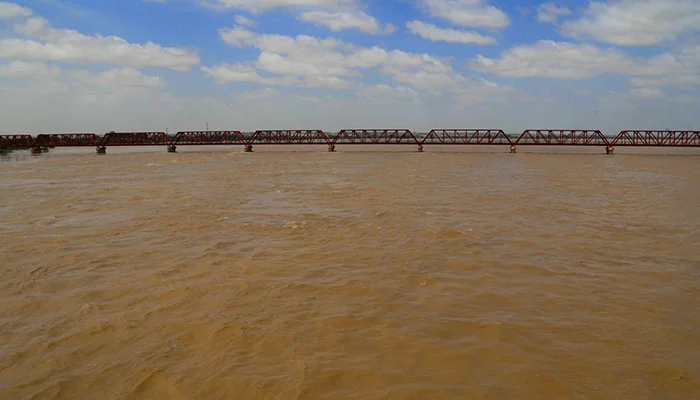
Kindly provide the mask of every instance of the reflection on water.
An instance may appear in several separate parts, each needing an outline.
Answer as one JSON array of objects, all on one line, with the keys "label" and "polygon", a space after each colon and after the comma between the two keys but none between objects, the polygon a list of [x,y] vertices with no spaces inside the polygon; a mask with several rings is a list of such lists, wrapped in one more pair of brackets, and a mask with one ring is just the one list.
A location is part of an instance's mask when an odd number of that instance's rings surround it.
[{"label": "reflection on water", "polygon": [[467,153],[347,151],[331,154],[316,150],[303,153],[264,151],[254,153],[191,150],[167,155],[163,149],[131,151],[109,148],[109,155],[97,157],[92,149],[61,150],[36,157],[15,153],[0,169],[0,398],[66,399],[87,398],[172,399],[700,399],[700,251],[696,244],[700,229],[700,157]]}]

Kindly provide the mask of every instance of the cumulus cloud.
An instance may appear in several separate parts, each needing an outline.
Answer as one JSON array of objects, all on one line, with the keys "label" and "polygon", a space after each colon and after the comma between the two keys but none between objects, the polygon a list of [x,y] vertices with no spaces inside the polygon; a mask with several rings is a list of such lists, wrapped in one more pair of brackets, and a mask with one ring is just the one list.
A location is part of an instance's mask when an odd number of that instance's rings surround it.
[{"label": "cumulus cloud", "polygon": [[451,74],[445,73],[434,73],[423,71],[407,71],[398,73],[393,77],[396,81],[409,84],[416,88],[431,91],[437,91],[453,87],[456,81],[456,77]]},{"label": "cumulus cloud", "polygon": [[541,40],[532,45],[525,45],[512,48],[506,51],[497,60],[479,55],[468,62],[468,66],[475,71],[490,73],[504,77],[540,77],[570,79],[580,79],[607,74],[634,75],[671,75],[695,72],[700,65],[700,50],[695,46],[672,53],[664,53],[647,59],[633,57],[615,49],[603,49],[590,44],[580,44],[547,40]]},{"label": "cumulus cloud", "polygon": [[563,6],[560,7],[555,4],[550,2],[539,5],[537,9],[537,17],[539,22],[553,23],[557,22],[558,18],[562,16],[566,16],[572,14],[571,10],[567,7]]},{"label": "cumulus cloud", "polygon": [[313,76],[305,78],[305,86],[315,88],[334,89],[348,89],[354,86],[352,83],[344,79],[334,76]]},{"label": "cumulus cloud", "polygon": [[321,38],[305,35],[300,35],[295,37],[282,35],[260,34],[241,27],[220,29],[221,40],[231,45],[241,47],[254,47],[261,51],[254,65],[262,71],[282,76],[306,77],[304,85],[319,85],[323,83],[333,88],[341,88],[350,87],[347,80],[340,81],[340,77],[353,77],[362,75],[364,69],[377,68],[382,75],[394,76],[402,73],[422,71],[430,73],[451,73],[451,67],[444,61],[426,54],[410,53],[398,50],[386,50],[379,47],[365,48],[350,44],[334,38]]},{"label": "cumulus cloud", "polygon": [[71,71],[71,76],[78,81],[92,85],[109,88],[151,88],[160,89],[164,87],[166,83],[161,77],[155,76],[149,76],[133,68],[118,68],[96,73],[91,71],[77,70]]},{"label": "cumulus cloud", "polygon": [[167,68],[179,71],[185,71],[200,63],[198,55],[193,51],[188,49],[172,47],[164,47],[152,42],[141,44],[131,43],[122,38],[116,36],[86,35],[74,30],[52,28],[47,20],[41,17],[32,17],[13,25],[14,32],[32,38],[10,38],[0,39],[0,58],[33,61],[52,61],[78,63],[106,63],[132,67],[139,67],[150,66]]},{"label": "cumulus cloud", "polygon": [[21,17],[27,17],[32,14],[32,10],[14,3],[8,2],[0,1],[0,20],[6,20]]},{"label": "cumulus cloud", "polygon": [[337,12],[317,11],[309,11],[301,14],[297,17],[300,21],[312,23],[318,26],[326,27],[335,32],[350,29],[356,29],[366,33],[374,34],[389,33],[394,32],[394,27],[390,25],[382,27],[375,18],[360,11],[341,11]]},{"label": "cumulus cloud", "polygon": [[357,75],[357,73],[347,67],[333,61],[322,62],[315,60],[303,61],[305,60],[287,57],[281,54],[267,52],[263,51],[260,55],[256,63],[259,68],[269,72],[284,75],[307,76],[338,76]]},{"label": "cumulus cloud", "polygon": [[259,24],[255,21],[242,15],[236,15],[234,19],[235,19],[236,24],[241,25],[239,26],[253,27],[258,25]]},{"label": "cumulus cloud", "polygon": [[374,84],[376,85],[360,86],[357,91],[358,95],[369,98],[382,98],[387,99],[401,97],[417,98],[420,94],[415,90],[406,86],[392,86],[385,84]]},{"label": "cumulus cloud", "polygon": [[406,26],[412,33],[421,37],[427,40],[436,41],[442,41],[454,43],[473,44],[485,45],[497,43],[496,39],[490,36],[485,36],[473,31],[463,31],[452,29],[438,27],[435,25],[419,21],[411,21],[406,24]]},{"label": "cumulus cloud", "polygon": [[60,75],[61,71],[60,67],[53,65],[48,65],[44,63],[34,62],[27,62],[15,60],[5,64],[0,64],[0,77],[28,79],[40,79],[55,78]]},{"label": "cumulus cloud", "polygon": [[602,42],[618,45],[635,46],[656,45],[676,39],[682,33],[700,30],[700,1],[694,0],[621,0],[614,2],[590,2],[581,19],[565,22],[561,28],[561,34],[579,39],[589,37]]},{"label": "cumulus cloud", "polygon": [[164,48],[154,43],[148,43],[141,45],[129,43],[119,37],[85,36],[80,35],[69,41],[54,43],[43,43],[31,40],[21,39],[6,39],[0,40],[0,58],[4,58],[41,61],[57,61],[77,63],[108,63],[136,67],[151,66],[168,68],[180,71],[188,70],[191,66],[199,64],[199,60],[197,56],[185,50],[173,48]]},{"label": "cumulus cloud", "polygon": [[622,92],[611,92],[603,101],[628,100],[653,100],[666,99],[666,95],[663,91],[658,88],[632,88],[626,91]]},{"label": "cumulus cloud", "polygon": [[494,6],[488,4],[487,0],[422,0],[422,3],[432,17],[445,19],[456,25],[472,27],[499,28],[504,28],[510,24],[510,20],[506,13]]},{"label": "cumulus cloud", "polygon": [[203,4],[212,8],[220,10],[231,9],[242,9],[257,13],[280,7],[313,7],[333,9],[351,7],[357,4],[357,0],[202,0]]},{"label": "cumulus cloud", "polygon": [[246,82],[276,85],[290,85],[298,83],[298,79],[291,77],[263,77],[259,75],[255,68],[249,65],[239,64],[233,64],[221,63],[211,68],[207,67],[201,67],[202,71],[208,76],[214,79],[218,83],[241,82]]},{"label": "cumulus cloud", "polygon": [[676,86],[690,88],[694,86],[700,86],[700,75],[680,75],[676,76],[668,76],[655,78],[649,77],[634,77],[630,79],[630,85],[638,87],[653,87]]}]

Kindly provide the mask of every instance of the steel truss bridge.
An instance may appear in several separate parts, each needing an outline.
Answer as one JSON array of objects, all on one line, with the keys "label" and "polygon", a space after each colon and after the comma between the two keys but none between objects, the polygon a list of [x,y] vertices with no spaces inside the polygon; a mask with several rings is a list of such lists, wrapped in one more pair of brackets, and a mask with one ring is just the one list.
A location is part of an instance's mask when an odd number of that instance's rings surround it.
[{"label": "steel truss bridge", "polygon": [[95,147],[100,155],[106,153],[106,148],[112,146],[165,146],[168,152],[176,152],[177,146],[221,146],[242,145],[247,152],[252,152],[253,146],[266,145],[327,145],[329,151],[335,151],[336,145],[414,145],[422,152],[425,145],[481,145],[508,146],[514,154],[519,146],[603,146],[608,154],[613,154],[615,147],[700,147],[700,131],[680,131],[624,130],[614,137],[606,136],[599,130],[584,130],[542,129],[526,130],[521,134],[507,134],[501,129],[435,129],[425,134],[415,134],[407,129],[349,129],[330,134],[320,130],[261,130],[251,133],[243,133],[239,131],[186,131],[171,135],[161,132],[110,132],[100,136],[94,133],[54,133],[35,136],[23,134],[0,135],[0,149],[29,149],[36,154],[58,147]]}]

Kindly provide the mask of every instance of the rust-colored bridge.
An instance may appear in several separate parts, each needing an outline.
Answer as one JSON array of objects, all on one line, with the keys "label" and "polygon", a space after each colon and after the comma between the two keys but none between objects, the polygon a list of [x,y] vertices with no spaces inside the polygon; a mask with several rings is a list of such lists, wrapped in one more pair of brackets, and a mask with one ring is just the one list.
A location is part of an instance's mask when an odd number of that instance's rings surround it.
[{"label": "rust-colored bridge", "polygon": [[28,135],[0,135],[0,149],[31,149],[32,153],[39,153],[53,147],[95,147],[98,154],[105,154],[107,146],[166,146],[168,152],[176,152],[177,146],[228,145],[243,145],[246,152],[251,152],[254,145],[327,145],[329,151],[335,151],[336,145],[414,145],[422,152],[425,145],[498,145],[509,146],[511,152],[515,154],[518,146],[604,146],[607,154],[612,154],[616,146],[673,147],[700,147],[700,131],[668,131],[628,130],[622,131],[615,137],[608,137],[599,130],[527,130],[518,135],[508,134],[499,129],[435,129],[424,135],[417,135],[407,129],[351,129],[328,135],[323,130],[262,130],[251,133],[243,133],[239,131],[187,131],[171,136],[163,132],[110,132],[100,136],[90,133],[41,134],[35,137]]}]

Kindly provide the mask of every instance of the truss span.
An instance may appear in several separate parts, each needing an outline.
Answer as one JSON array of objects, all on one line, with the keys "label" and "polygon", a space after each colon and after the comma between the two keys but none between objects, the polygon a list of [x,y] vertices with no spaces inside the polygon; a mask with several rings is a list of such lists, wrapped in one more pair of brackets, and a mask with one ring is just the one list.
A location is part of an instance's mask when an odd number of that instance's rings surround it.
[{"label": "truss span", "polygon": [[370,145],[386,145],[409,144],[420,145],[420,142],[410,130],[404,129],[390,130],[392,129],[358,129],[356,130],[341,130],[335,137],[332,142],[334,144],[340,144],[355,145],[359,144]]},{"label": "truss span", "polygon": [[322,130],[259,130],[254,133],[248,144],[255,145],[314,145],[331,144],[330,140]]},{"label": "truss span", "polygon": [[30,148],[34,146],[34,138],[30,135],[16,134],[11,135],[4,135],[0,136],[0,149],[23,149]]},{"label": "truss span", "polygon": [[172,142],[173,145],[242,145],[246,144],[246,140],[243,134],[239,131],[187,131],[185,132],[178,132]]},{"label": "truss span", "polygon": [[76,147],[97,146],[101,140],[95,133],[66,133],[64,134],[41,134],[37,136],[35,144],[44,147]]},{"label": "truss span", "polygon": [[146,146],[169,145],[171,141],[171,138],[163,132],[110,132],[105,134],[99,144],[101,146]]},{"label": "truss span", "polygon": [[610,144],[608,140],[602,132],[598,130],[525,130],[514,144],[519,146],[524,145],[548,145],[571,146],[609,146]]},{"label": "truss span", "polygon": [[423,139],[422,144],[470,145],[509,145],[513,143],[503,130],[489,129],[436,129],[430,131],[427,136]]},{"label": "truss span", "polygon": [[621,132],[612,142],[612,146],[618,146],[671,147],[700,147],[700,131],[653,131],[647,130],[643,131],[639,130],[626,130]]}]

